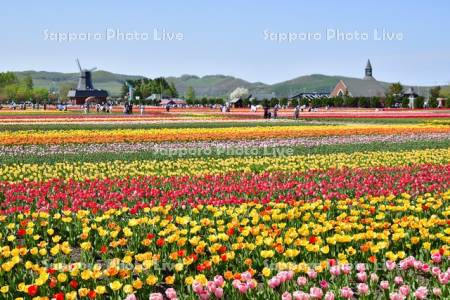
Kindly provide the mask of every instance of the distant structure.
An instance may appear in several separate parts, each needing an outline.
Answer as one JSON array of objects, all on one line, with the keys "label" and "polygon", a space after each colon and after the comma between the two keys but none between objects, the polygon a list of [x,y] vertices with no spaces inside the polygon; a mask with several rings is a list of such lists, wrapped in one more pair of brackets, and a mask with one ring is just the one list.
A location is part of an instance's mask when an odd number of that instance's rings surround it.
[{"label": "distant structure", "polygon": [[304,99],[311,100],[323,98],[329,98],[330,96],[330,94],[325,92],[302,92],[300,93],[295,95],[288,98],[288,100],[289,100],[298,99],[296,100]]},{"label": "distant structure", "polygon": [[373,77],[372,66],[368,59],[365,69],[365,75],[363,79],[354,79],[350,78],[339,81],[330,94],[331,97],[345,96],[356,97],[376,97],[385,98],[387,93],[387,88],[385,87]]},{"label": "distant structure", "polygon": [[125,83],[128,88],[128,101],[131,102],[134,98],[134,92],[135,88],[129,83],[126,80]]},{"label": "distant structure", "polygon": [[416,92],[413,87],[409,87],[406,91],[406,92],[403,93],[403,97],[407,98],[409,102],[408,103],[408,107],[412,109],[415,108],[416,108],[416,99],[419,95]]},{"label": "distant structure", "polygon": [[95,102],[106,102],[106,98],[108,97],[108,92],[104,90],[99,89],[95,89],[92,82],[92,72],[96,70],[96,68],[88,69],[82,69],[82,68],[78,59],[76,59],[77,64],[80,72],[77,88],[68,92],[68,96],[72,103],[78,105],[86,104],[86,100],[91,103],[91,100]]}]

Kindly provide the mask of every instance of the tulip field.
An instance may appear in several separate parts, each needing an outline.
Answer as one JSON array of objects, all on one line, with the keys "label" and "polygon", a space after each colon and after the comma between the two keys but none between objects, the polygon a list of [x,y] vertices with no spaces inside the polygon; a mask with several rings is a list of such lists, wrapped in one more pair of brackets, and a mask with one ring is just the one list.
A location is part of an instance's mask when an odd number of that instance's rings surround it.
[{"label": "tulip field", "polygon": [[329,121],[262,120],[254,118],[195,117],[128,124],[120,117],[96,121],[94,117],[85,122],[62,122],[63,118],[51,115],[39,122],[39,116],[15,117],[11,115],[0,126],[0,299],[161,299],[327,299],[450,299],[450,122],[448,118],[398,121],[394,118],[381,122],[365,121]]}]

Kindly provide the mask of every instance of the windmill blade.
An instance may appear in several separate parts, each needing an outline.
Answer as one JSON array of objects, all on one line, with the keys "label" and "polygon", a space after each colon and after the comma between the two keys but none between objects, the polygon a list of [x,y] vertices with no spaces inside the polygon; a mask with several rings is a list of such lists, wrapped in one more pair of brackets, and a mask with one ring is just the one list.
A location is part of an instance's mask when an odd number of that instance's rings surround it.
[{"label": "windmill blade", "polygon": [[77,57],[76,61],[80,71],[81,73],[83,71],[78,58]]},{"label": "windmill blade", "polygon": [[92,72],[98,69],[96,68],[98,67],[94,67],[88,70],[88,71]]}]

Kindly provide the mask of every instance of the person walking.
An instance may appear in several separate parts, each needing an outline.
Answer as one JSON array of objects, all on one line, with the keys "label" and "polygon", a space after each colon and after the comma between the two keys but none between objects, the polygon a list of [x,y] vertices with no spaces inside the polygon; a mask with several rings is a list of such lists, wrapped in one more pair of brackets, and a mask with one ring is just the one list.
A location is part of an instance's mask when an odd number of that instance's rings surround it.
[{"label": "person walking", "polygon": [[140,106],[140,114],[143,115],[144,113],[144,106],[142,103]]},{"label": "person walking", "polygon": [[273,118],[276,119],[278,114],[279,106],[280,105],[276,104],[273,111]]},{"label": "person walking", "polygon": [[295,108],[294,113],[294,115],[295,119],[299,119],[300,112],[300,108],[298,104]]}]

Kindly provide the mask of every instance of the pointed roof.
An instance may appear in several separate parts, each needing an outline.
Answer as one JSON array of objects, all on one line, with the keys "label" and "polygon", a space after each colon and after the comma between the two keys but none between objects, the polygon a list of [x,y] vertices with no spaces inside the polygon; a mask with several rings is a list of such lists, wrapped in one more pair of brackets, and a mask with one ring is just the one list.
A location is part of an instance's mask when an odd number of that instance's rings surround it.
[{"label": "pointed roof", "polygon": [[372,68],[371,64],[370,59],[368,59],[366,67],[366,69],[372,69]]}]

